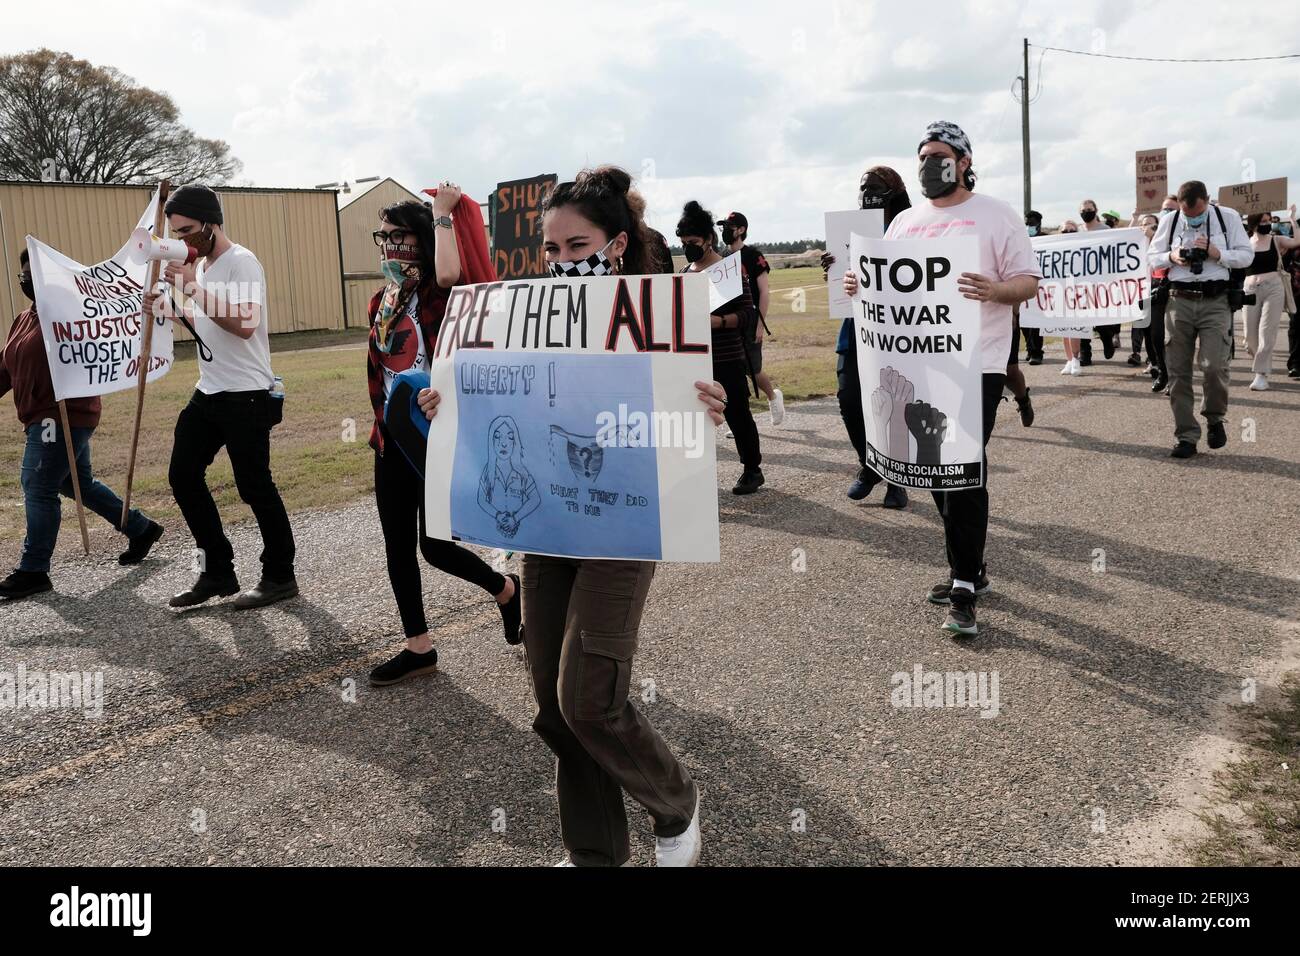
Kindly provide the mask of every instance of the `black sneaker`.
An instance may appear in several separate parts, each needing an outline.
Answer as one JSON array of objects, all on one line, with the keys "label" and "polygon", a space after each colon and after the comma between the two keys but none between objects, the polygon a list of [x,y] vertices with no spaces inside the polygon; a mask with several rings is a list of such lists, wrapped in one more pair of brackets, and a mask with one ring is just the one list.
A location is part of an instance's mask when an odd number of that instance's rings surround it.
[{"label": "black sneaker", "polygon": [[294,577],[282,582],[273,582],[263,577],[255,588],[239,595],[233,603],[235,608],[242,610],[262,607],[298,596],[299,588]]},{"label": "black sneaker", "polygon": [[505,604],[498,605],[502,615],[506,644],[513,646],[518,645],[522,640],[521,613],[521,600],[522,596],[520,578],[515,574],[506,575],[514,582],[514,593],[511,599]]},{"label": "black sneaker", "polygon": [[233,574],[223,577],[214,577],[202,572],[191,588],[187,591],[176,595],[169,600],[169,606],[176,608],[185,608],[204,603],[213,597],[224,597],[239,593],[239,583],[237,577]]},{"label": "black sneaker", "polygon": [[369,685],[374,686],[389,686],[417,676],[436,672],[437,652],[434,648],[420,655],[405,648],[396,656],[388,661],[375,667],[369,674]]},{"label": "black sneaker", "polygon": [[1087,367],[1093,364],[1092,356],[1090,352],[1084,352],[1077,358],[1081,367]]},{"label": "black sneaker", "polygon": [[139,536],[129,539],[128,549],[119,555],[118,562],[121,566],[138,564],[146,557],[153,545],[160,539],[164,532],[163,526],[151,520],[146,530]]},{"label": "black sneaker", "polygon": [[1134,367],[1139,367],[1142,363],[1140,353],[1132,353],[1127,360],[1127,365]]},{"label": "black sneaker", "polygon": [[1043,353],[1031,353],[1028,358],[1028,364],[1031,366],[1037,366],[1042,364],[1043,360]]},{"label": "black sneaker", "polygon": [[[933,586],[927,596],[927,600],[931,603],[939,605],[946,605],[950,603],[950,597],[952,589],[952,581],[949,579]],[[975,583],[975,596],[981,596],[990,593],[991,585],[986,574],[981,574]]]},{"label": "black sneaker", "polygon": [[53,589],[52,583],[47,573],[16,570],[0,582],[0,597],[9,600],[18,600],[27,598],[39,593],[47,592]]},{"label": "black sneaker", "polygon": [[731,491],[736,495],[745,495],[754,493],[765,483],[765,479],[760,469],[747,470],[742,473],[742,475]]},{"label": "black sneaker", "polygon": [[1115,343],[1111,337],[1102,335],[1102,344],[1104,357],[1108,360],[1114,357],[1116,348]]},{"label": "black sneaker", "polygon": [[1288,370],[1288,377],[1295,379],[1300,379],[1300,368],[1294,368]]},{"label": "black sneaker", "polygon": [[1180,440],[1170,453],[1170,457],[1178,459],[1187,459],[1197,455],[1197,447],[1195,443]]},{"label": "black sneaker", "polygon": [[1227,439],[1225,427],[1222,422],[1215,422],[1213,423],[1208,423],[1207,432],[1207,443],[1210,449],[1215,449],[1221,448],[1226,445]]},{"label": "black sneaker", "polygon": [[949,612],[941,628],[957,636],[975,636],[978,632],[975,609],[976,595],[964,588],[955,588],[951,590]]},{"label": "black sneaker", "polygon": [[1159,394],[1165,392],[1169,385],[1169,380],[1167,375],[1162,374],[1157,371],[1157,376],[1151,387],[1152,393]]},{"label": "black sneaker", "polygon": [[906,508],[908,501],[908,496],[905,489],[900,486],[889,484],[884,497],[883,507],[890,509],[897,510]]},{"label": "black sneaker", "polygon": [[848,488],[847,495],[851,500],[861,500],[868,496],[880,479],[874,471],[864,466],[859,471],[855,479]]},{"label": "black sneaker", "polygon": [[1015,401],[1018,407],[1022,426],[1029,427],[1033,424],[1035,417],[1035,412],[1029,394],[1029,389],[1027,386],[1023,398],[1016,396]]}]

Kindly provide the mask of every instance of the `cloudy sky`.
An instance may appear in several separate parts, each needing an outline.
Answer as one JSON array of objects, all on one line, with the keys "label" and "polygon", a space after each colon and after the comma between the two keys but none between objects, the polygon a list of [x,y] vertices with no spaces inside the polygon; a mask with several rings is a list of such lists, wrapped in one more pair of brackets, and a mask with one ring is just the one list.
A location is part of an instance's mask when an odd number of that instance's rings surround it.
[{"label": "cloudy sky", "polygon": [[175,97],[185,121],[203,136],[224,138],[244,164],[241,183],[292,188],[373,175],[391,176],[414,189],[450,177],[481,201],[497,182],[551,171],[566,179],[586,163],[614,162],[634,172],[649,202],[653,225],[670,234],[683,201],[695,198],[720,216],[735,208],[748,214],[755,241],[821,236],[823,211],[854,206],[859,173],[871,163],[895,165],[915,196],[915,147],[926,122],[943,117],[964,126],[971,138],[980,190],[1022,205],[1020,108],[1011,91],[1021,67],[1021,37],[1031,39],[1032,200],[1050,224],[1072,214],[1084,196],[1127,215],[1134,203],[1134,150],[1167,146],[1173,182],[1199,177],[1209,185],[1300,174],[1300,61],[1192,65],[1127,62],[1041,51],[1046,47],[1154,57],[1229,57],[1300,53],[1300,5],[1112,1],[968,0],[964,2],[663,2],[633,7],[601,3],[457,3],[374,5],[326,0],[238,0],[181,7],[151,3],[128,15],[125,4],[61,0],[56,17],[39,4],[9,6],[0,53],[48,46],[112,67]]}]

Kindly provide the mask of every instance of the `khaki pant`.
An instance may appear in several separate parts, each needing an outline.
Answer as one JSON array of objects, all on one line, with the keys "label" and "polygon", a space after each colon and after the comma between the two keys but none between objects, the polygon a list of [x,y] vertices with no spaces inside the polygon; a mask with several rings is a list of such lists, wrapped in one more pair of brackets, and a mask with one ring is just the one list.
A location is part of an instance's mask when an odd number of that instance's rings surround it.
[{"label": "khaki pant", "polygon": [[1256,304],[1243,307],[1246,348],[1253,353],[1252,371],[1256,374],[1268,375],[1271,370],[1274,350],[1284,316],[1284,294],[1281,276],[1276,272],[1247,276],[1245,283],[1245,291],[1256,295]]},{"label": "khaki pant", "polygon": [[1202,416],[1211,424],[1222,422],[1227,411],[1229,371],[1228,367],[1232,333],[1231,320],[1226,294],[1205,298],[1183,297],[1174,290],[1169,299],[1166,315],[1166,363],[1170,380],[1170,398],[1175,421],[1176,439],[1194,444],[1200,440],[1201,428],[1194,413],[1193,360],[1199,340],[1203,382]]},{"label": "khaki pant", "polygon": [[628,699],[632,664],[641,617],[655,569],[654,562],[587,560],[525,555],[521,572],[524,638],[533,690],[539,708],[533,727],[557,756],[557,793],[563,842],[575,866],[621,866],[631,855],[623,795],[624,791],[651,813],[657,837],[677,836],[689,827],[697,797],[695,784],[654,728]]}]

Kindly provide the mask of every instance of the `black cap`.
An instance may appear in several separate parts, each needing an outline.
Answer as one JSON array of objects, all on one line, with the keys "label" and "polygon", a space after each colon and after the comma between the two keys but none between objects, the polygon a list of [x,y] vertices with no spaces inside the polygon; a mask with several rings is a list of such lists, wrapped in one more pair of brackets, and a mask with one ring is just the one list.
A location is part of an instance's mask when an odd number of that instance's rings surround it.
[{"label": "black cap", "polygon": [[728,214],[726,218],[722,220],[718,220],[716,224],[721,226],[726,225],[737,226],[748,229],[748,222],[746,217],[741,213],[733,211]]},{"label": "black cap", "polygon": [[166,215],[179,214],[201,222],[219,225],[223,225],[223,215],[220,202],[215,192],[207,186],[192,184],[180,187],[169,196],[164,209]]}]

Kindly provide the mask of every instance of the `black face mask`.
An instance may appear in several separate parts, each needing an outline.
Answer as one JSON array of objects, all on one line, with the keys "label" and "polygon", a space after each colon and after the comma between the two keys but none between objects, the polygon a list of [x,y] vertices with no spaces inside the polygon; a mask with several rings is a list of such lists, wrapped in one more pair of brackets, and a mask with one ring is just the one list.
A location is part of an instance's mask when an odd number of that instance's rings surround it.
[{"label": "black face mask", "polygon": [[703,246],[696,244],[684,244],[683,249],[684,256],[689,263],[694,263],[699,261],[703,258],[705,251]]},{"label": "black face mask", "polygon": [[723,226],[721,231],[722,241],[728,245],[735,241],[736,236],[735,231],[731,226]]},{"label": "black face mask", "polygon": [[919,167],[919,179],[923,195],[930,199],[942,198],[957,190],[958,183],[952,178],[957,171],[953,160],[937,155],[931,155],[922,160]]},{"label": "black face mask", "polygon": [[1087,209],[1081,210],[1080,215],[1081,219],[1086,223],[1090,223],[1096,219],[1097,214],[1095,210]]},{"label": "black face mask", "polygon": [[878,186],[872,182],[860,187],[859,196],[860,209],[867,209],[886,208],[894,194],[892,190]]},{"label": "black face mask", "polygon": [[29,273],[26,278],[20,278],[20,290],[25,297],[35,303],[34,286]]},{"label": "black face mask", "polygon": [[1267,235],[1271,232],[1272,226],[1271,222],[1269,223],[1260,223],[1256,228],[1256,232],[1261,235]]}]

